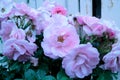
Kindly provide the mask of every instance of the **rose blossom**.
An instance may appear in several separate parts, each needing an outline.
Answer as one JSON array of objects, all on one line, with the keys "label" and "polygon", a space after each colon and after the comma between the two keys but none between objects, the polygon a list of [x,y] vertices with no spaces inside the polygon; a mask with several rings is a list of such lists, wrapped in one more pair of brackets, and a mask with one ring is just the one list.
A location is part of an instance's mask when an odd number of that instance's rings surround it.
[{"label": "rose blossom", "polygon": [[103,33],[106,32],[107,26],[105,24],[101,23],[99,19],[94,17],[84,16],[77,16],[76,19],[77,17],[77,22],[81,25],[83,25],[83,29],[87,35],[92,36],[90,35],[95,35],[102,36]]},{"label": "rose blossom", "polygon": [[[42,24],[39,27],[36,27],[37,34],[40,34],[42,29],[45,30],[45,28],[49,27],[49,25],[53,24],[53,25],[61,25],[61,26],[64,26],[65,25],[66,26],[68,24],[68,20],[66,16],[60,15],[58,14],[53,15],[52,17],[49,17],[48,15],[44,15],[44,13],[42,14],[42,19],[40,20],[40,22],[38,22],[38,24]],[[39,18],[40,19],[40,18]],[[41,22],[41,23],[40,23]]]},{"label": "rose blossom", "polygon": [[16,27],[14,27],[10,35],[10,38],[21,39],[25,39],[25,35],[26,37],[25,32],[23,29],[19,29]]},{"label": "rose blossom", "polygon": [[74,77],[83,78],[86,76],[87,76],[92,73],[92,69],[94,69],[99,62],[99,54],[96,48],[92,47],[93,46],[89,43],[87,44],[81,44],[77,47],[73,49],[70,53],[71,54],[69,54],[63,58],[62,65],[62,66],[65,70],[66,74],[71,78],[76,78]]},{"label": "rose blossom", "polygon": [[107,28],[108,27],[103,24],[99,23],[95,23],[90,26],[85,25],[84,24],[83,29],[88,36],[94,35],[101,36],[102,36],[105,31],[106,33]]},{"label": "rose blossom", "polygon": [[[68,21],[67,17],[63,15],[57,14],[56,14],[52,16],[49,23],[50,24],[56,25],[65,26],[68,24],[69,24]],[[49,26],[49,25],[48,24],[48,26]]]},{"label": "rose blossom", "polygon": [[105,25],[98,23],[93,23],[95,24],[91,25],[92,33],[94,35],[102,36],[104,32],[106,32],[107,27]]},{"label": "rose blossom", "polygon": [[22,4],[16,4],[15,7],[13,15],[14,13],[13,17],[14,15],[19,16],[20,16],[24,17],[22,16],[26,17],[25,20],[25,22],[29,22],[29,20],[32,26],[32,29],[34,27],[38,35],[40,35],[43,30],[43,24],[41,24],[45,21],[42,14],[37,10],[33,9],[35,8],[30,8],[29,6],[24,3],[20,3]]},{"label": "rose blossom", "polygon": [[2,38],[4,42],[6,40],[9,39],[9,36],[14,26],[15,28],[16,26],[13,22],[8,20],[9,21],[5,21],[1,22],[0,35]]},{"label": "rose blossom", "polygon": [[80,25],[84,25],[91,26],[91,25],[100,21],[99,19],[95,17],[85,16],[78,16],[76,17],[78,22]]},{"label": "rose blossom", "polygon": [[34,43],[30,43],[25,40],[19,40],[12,38],[10,40],[9,38],[6,42],[5,40],[3,51],[3,55],[6,56],[11,59],[20,61],[24,62],[30,59],[31,56],[33,56],[35,51],[36,51],[37,47]]},{"label": "rose blossom", "polygon": [[37,35],[41,34],[42,31],[49,25],[50,19],[50,15],[45,12],[39,11],[40,13],[37,19],[34,21],[36,33],[39,34]]},{"label": "rose blossom", "polygon": [[115,44],[112,46],[112,50],[107,54],[103,57],[104,65],[103,63],[102,68],[106,70],[110,70],[115,73],[119,71],[120,71],[120,44],[118,43],[119,44]]},{"label": "rose blossom", "polygon": [[107,32],[110,39],[115,38],[116,37],[116,33],[117,33],[114,29],[108,28],[107,27],[107,31],[105,32]]},{"label": "rose blossom", "polygon": [[16,8],[15,13],[16,14],[17,13],[25,15],[27,15],[30,19],[35,20],[38,16],[39,12],[38,14],[38,11],[32,8],[28,7],[28,5],[24,3],[19,3],[21,4],[15,4],[15,10]]},{"label": "rose blossom", "polygon": [[79,38],[79,37],[74,27],[74,26],[71,25],[66,23],[66,20],[64,23],[64,20],[62,24],[59,24],[59,22],[61,23],[61,21],[58,20],[60,19],[56,18],[57,19],[59,19],[55,22],[47,27],[44,31],[44,38],[42,43],[41,44],[42,47],[44,51],[44,54],[49,57],[55,59],[59,57],[63,57],[67,55],[70,50],[76,46],[78,46],[80,41]]},{"label": "rose blossom", "polygon": [[57,14],[66,15],[67,13],[66,9],[63,7],[58,5],[54,7],[53,7],[51,11],[52,15]]}]

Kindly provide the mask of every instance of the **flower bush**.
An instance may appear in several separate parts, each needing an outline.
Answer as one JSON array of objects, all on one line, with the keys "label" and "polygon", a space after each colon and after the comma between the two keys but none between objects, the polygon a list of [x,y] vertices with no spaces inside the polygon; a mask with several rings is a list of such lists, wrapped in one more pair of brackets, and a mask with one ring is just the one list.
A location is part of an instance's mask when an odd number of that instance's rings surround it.
[{"label": "flower bush", "polygon": [[109,22],[95,17],[77,15],[69,16],[66,9],[60,5],[54,2],[50,2],[46,1],[44,3],[40,8],[36,9],[29,7],[24,3],[18,3],[20,4],[15,3],[10,0],[2,0],[0,3],[0,37],[1,41],[0,61],[0,70],[1,80],[106,80],[110,80],[117,79],[117,75],[120,70],[120,29],[116,28],[116,26]]}]

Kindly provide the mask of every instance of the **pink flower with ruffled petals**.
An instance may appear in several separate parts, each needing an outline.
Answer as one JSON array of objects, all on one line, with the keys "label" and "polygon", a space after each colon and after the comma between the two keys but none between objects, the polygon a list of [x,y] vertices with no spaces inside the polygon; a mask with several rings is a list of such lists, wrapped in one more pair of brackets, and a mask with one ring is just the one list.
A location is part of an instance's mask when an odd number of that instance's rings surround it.
[{"label": "pink flower with ruffled petals", "polygon": [[38,18],[39,12],[36,10],[28,6],[28,5],[24,3],[19,3],[21,4],[15,4],[15,11],[14,12],[15,14],[26,15],[31,19],[34,21],[35,20]]},{"label": "pink flower with ruffled petals", "polygon": [[[42,30],[43,32],[43,26],[42,22],[46,22],[45,21],[42,15],[39,11],[34,9],[35,8],[30,8],[27,4],[23,3],[19,4],[16,4],[15,7],[14,14],[17,16],[22,16],[26,17],[25,20],[25,22],[30,21],[31,21],[33,25],[31,26],[35,27],[35,29],[38,35],[41,34]],[[13,16],[14,16],[14,15],[13,14]]]},{"label": "pink flower with ruffled petals", "polygon": [[104,32],[106,32],[107,27],[105,25],[98,23],[94,23],[93,26],[92,24],[90,28],[92,29],[92,34],[95,35],[102,36]]},{"label": "pink flower with ruffled petals", "polygon": [[30,7],[26,6],[28,5],[24,3],[19,3],[21,4],[15,4],[15,8],[18,9],[16,10],[22,14],[28,14],[26,13],[30,11]]},{"label": "pink flower with ruffled petals", "polygon": [[79,24],[84,25],[91,26],[91,25],[100,21],[99,19],[95,17],[85,16],[78,16],[76,17]]},{"label": "pink flower with ruffled petals", "polygon": [[100,23],[100,20],[98,18],[87,16],[77,16],[76,19],[77,17],[77,22],[81,25],[83,25],[83,30],[84,30],[86,34],[90,36],[91,35],[96,35],[100,36],[103,35],[104,31],[105,33],[107,29],[107,26],[104,24]]},{"label": "pink flower with ruffled petals", "polygon": [[66,15],[67,13],[66,9],[63,7],[58,5],[54,7],[53,7],[51,11],[52,15],[57,14]]},{"label": "pink flower with ruffled petals", "polygon": [[110,39],[115,38],[117,32],[113,29],[109,28],[107,28],[107,31],[105,32],[107,32]]},{"label": "pink flower with ruffled petals", "polygon": [[[44,54],[49,57],[55,59],[59,57],[63,57],[67,55],[70,50],[79,45],[80,39],[79,41],[79,37],[74,27],[74,26],[71,25],[66,23],[66,21],[64,24],[64,20],[62,24],[59,24],[59,20],[56,20],[57,21],[47,27],[44,31],[44,38],[42,43],[41,44],[42,47],[44,51]],[[57,22],[58,21],[58,24],[56,24]]]},{"label": "pink flower with ruffled petals", "polygon": [[111,52],[110,52],[103,57],[104,64],[102,66],[103,69],[106,70],[110,70],[115,73],[119,71],[120,71],[120,44],[114,44],[112,49]]},{"label": "pink flower with ruffled petals", "polygon": [[[56,25],[65,26],[68,24],[69,24],[68,21],[67,17],[63,15],[57,14],[56,14],[52,16],[49,23],[50,24]],[[48,24],[48,26],[49,26],[49,25]]]},{"label": "pink flower with ruffled petals", "polygon": [[64,68],[66,73],[70,78],[76,78],[74,77],[83,78],[86,76],[87,76],[92,73],[92,71],[96,66],[99,62],[99,53],[96,48],[92,47],[93,46],[89,43],[87,44],[81,44],[77,47],[73,49],[70,53],[71,54],[68,54],[64,59],[63,57],[62,66]]},{"label": "pink flower with ruffled petals", "polygon": [[88,36],[95,35],[102,36],[105,31],[106,33],[107,27],[104,23],[103,25],[98,18],[86,16],[77,16],[76,19],[77,17],[77,22],[84,27],[83,28],[83,29]]},{"label": "pink flower with ruffled petals", "polygon": [[9,36],[11,33],[13,28],[17,26],[13,23],[14,22],[7,20],[9,21],[5,21],[1,22],[0,37],[1,36],[3,40],[4,41],[10,38]]},{"label": "pink flower with ruffled petals", "polygon": [[36,51],[37,47],[34,43],[29,43],[28,41],[24,40],[20,39],[22,40],[16,40],[18,39],[10,38],[12,39],[8,39],[6,42],[5,40],[3,51],[3,55],[8,57],[10,59],[17,60],[21,62],[24,62],[30,60],[30,56],[31,58],[33,56],[35,51]]},{"label": "pink flower with ruffled petals", "polygon": [[11,30],[10,38],[21,39],[25,39],[25,37],[26,35],[24,30],[23,29],[19,29],[16,27],[14,28],[13,28],[12,32]]}]

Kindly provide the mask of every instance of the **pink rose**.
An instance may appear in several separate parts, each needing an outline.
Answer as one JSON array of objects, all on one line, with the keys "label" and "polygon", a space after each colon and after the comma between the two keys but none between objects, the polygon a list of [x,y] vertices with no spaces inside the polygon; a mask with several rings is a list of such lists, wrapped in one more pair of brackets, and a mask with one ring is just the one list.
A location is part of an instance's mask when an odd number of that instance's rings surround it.
[{"label": "pink rose", "polygon": [[95,23],[90,26],[85,25],[84,24],[83,29],[87,35],[92,36],[90,35],[95,35],[102,36],[105,31],[106,33],[107,28],[104,24],[96,23]]},{"label": "pink rose", "polygon": [[83,28],[83,30],[85,33],[86,34],[89,36],[93,35],[93,31],[92,31],[91,27],[90,27],[86,25],[84,25]]},{"label": "pink rose", "polygon": [[[67,55],[70,50],[79,45],[80,42],[79,37],[74,27],[75,26],[69,25],[71,24],[66,24],[66,21],[65,24],[63,24],[64,22],[61,24],[59,24],[59,19],[58,21],[57,19],[55,23],[54,21],[54,24],[49,25],[44,31],[44,38],[42,43],[41,44],[42,47],[44,51],[44,54],[49,57],[55,59],[59,57],[63,57]],[[57,22],[58,24],[56,24]]]},{"label": "pink rose", "polygon": [[106,32],[107,27],[103,24],[98,23],[95,23],[89,27],[92,29],[93,36],[94,35],[102,36],[104,32]]},{"label": "pink rose", "polygon": [[67,13],[66,9],[63,7],[58,5],[54,7],[53,7],[51,11],[52,15],[57,14],[66,15]]},{"label": "pink rose", "polygon": [[[57,14],[56,14],[52,16],[49,23],[50,24],[56,25],[65,26],[69,24],[68,21],[67,17],[63,15]],[[49,26],[49,25],[48,24],[48,26]]]},{"label": "pink rose", "polygon": [[73,49],[70,53],[71,54],[68,54],[64,59],[63,57],[62,66],[65,70],[66,74],[71,78],[76,78],[74,77],[83,78],[86,76],[87,76],[92,73],[92,69],[94,69],[99,62],[99,53],[96,48],[92,47],[93,46],[89,43],[87,44],[81,44],[77,47]]},{"label": "pink rose", "polygon": [[115,38],[115,37],[117,33],[117,31],[113,29],[109,28],[107,28],[107,31],[105,32],[107,32],[110,39]]},{"label": "pink rose", "polygon": [[36,32],[38,35],[42,33],[41,32],[50,24],[50,19],[51,19],[50,15],[44,12],[40,11],[39,17],[34,21],[35,28]]},{"label": "pink rose", "polygon": [[15,28],[16,26],[13,22],[8,20],[9,21],[5,21],[1,22],[0,37],[1,36],[4,42],[5,40],[9,39],[9,36],[14,26]]},{"label": "pink rose", "polygon": [[36,52],[37,47],[34,43],[30,43],[25,40],[18,40],[11,38],[13,39],[7,39],[9,40],[5,41],[3,51],[3,55],[6,56],[11,59],[20,61],[21,63],[21,61],[24,62],[29,60],[32,55],[33,57],[35,50]]},{"label": "pink rose", "polygon": [[26,15],[31,19],[34,21],[34,19],[35,21],[37,17],[38,19],[39,12],[36,10],[30,7],[26,4],[25,3],[21,3],[19,4],[15,4],[15,10],[16,8],[15,13],[17,13],[21,14]]},{"label": "pink rose", "polygon": [[91,26],[91,25],[100,21],[99,19],[95,17],[85,16],[78,16],[76,17],[79,24],[84,25]]},{"label": "pink rose", "polygon": [[[26,4],[22,3],[20,4],[16,4],[15,7],[14,14],[18,16],[26,16],[25,21],[26,22],[31,21],[31,25],[35,28],[36,32],[38,35],[42,33],[41,32],[43,31],[43,25],[44,27],[43,22],[45,22],[44,18],[43,17],[43,16],[39,11],[34,9],[35,8],[31,8]],[[13,16],[14,16],[14,15],[13,14]],[[45,23],[45,24],[46,24],[47,23]]]},{"label": "pink rose", "polygon": [[15,29],[14,27],[10,35],[10,38],[21,39],[25,39],[25,37],[26,35],[24,30],[20,29],[19,30],[16,26]]},{"label": "pink rose", "polygon": [[120,71],[120,44],[117,44],[113,45],[113,47],[111,51],[112,52],[110,52],[103,57],[104,65],[103,63],[102,68],[106,70],[110,70],[115,73],[119,71]]},{"label": "pink rose", "polygon": [[82,25],[83,25],[83,29],[88,36],[92,35],[96,35],[101,36],[105,31],[106,33],[106,28],[107,28],[105,24],[101,24],[99,19],[94,17],[86,16],[78,16],[76,17],[79,24]]},{"label": "pink rose", "polygon": [[[50,16],[45,14],[44,16],[44,12],[41,16],[42,17],[38,19],[41,19],[37,21],[39,22],[36,23],[38,26],[35,27],[37,34],[40,34],[42,30],[46,30],[44,29],[50,26],[48,25],[59,25],[64,26],[65,24],[65,27],[68,23],[68,20],[66,16],[58,14],[56,14],[51,17]],[[37,24],[37,23],[38,23],[39,24]]]}]

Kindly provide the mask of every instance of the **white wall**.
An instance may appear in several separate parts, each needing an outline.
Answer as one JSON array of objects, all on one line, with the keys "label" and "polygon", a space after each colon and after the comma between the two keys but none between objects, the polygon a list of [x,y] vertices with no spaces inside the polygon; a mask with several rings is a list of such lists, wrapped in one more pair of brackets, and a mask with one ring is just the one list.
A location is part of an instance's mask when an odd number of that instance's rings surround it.
[{"label": "white wall", "polygon": [[120,29],[120,0],[102,0],[102,15],[101,13],[102,18],[110,21],[115,21],[115,23]]}]

